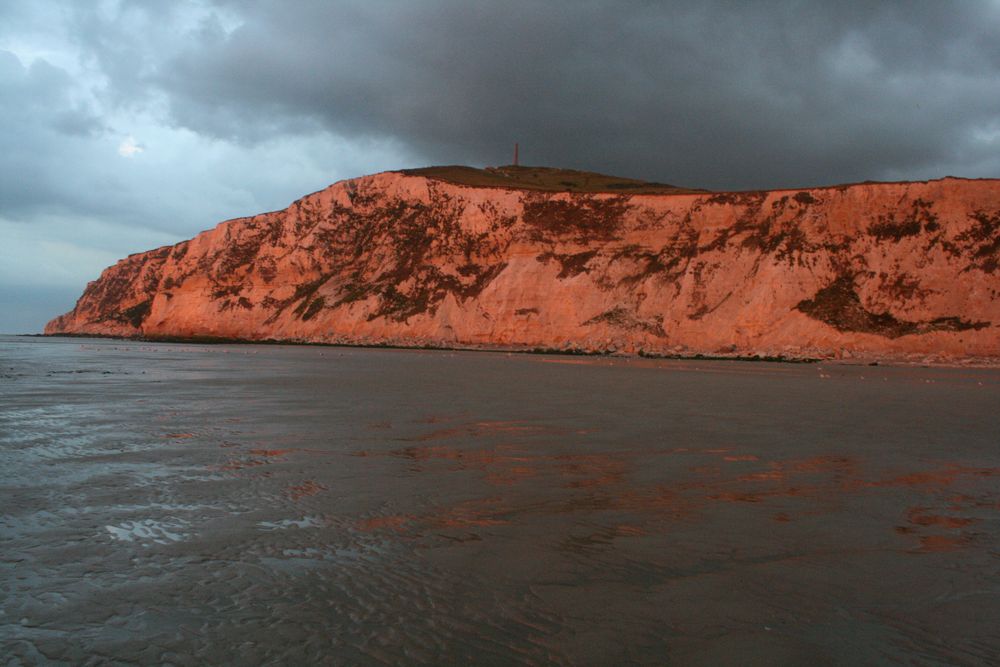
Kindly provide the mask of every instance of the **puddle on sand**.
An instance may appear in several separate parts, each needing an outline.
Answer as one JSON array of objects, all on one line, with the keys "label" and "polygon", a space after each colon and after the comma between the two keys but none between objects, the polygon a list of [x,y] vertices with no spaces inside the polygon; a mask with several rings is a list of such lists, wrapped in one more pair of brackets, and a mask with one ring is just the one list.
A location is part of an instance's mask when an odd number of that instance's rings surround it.
[{"label": "puddle on sand", "polygon": [[259,528],[267,530],[281,530],[295,528],[301,529],[310,528],[318,528],[326,525],[322,518],[311,516],[305,516],[297,519],[283,519],[275,521],[261,521],[256,524]]},{"label": "puddle on sand", "polygon": [[117,525],[109,525],[105,526],[106,531],[110,534],[113,539],[123,542],[137,542],[145,545],[146,543],[168,544],[183,541],[186,537],[186,525],[177,521],[160,521],[149,519],[134,521],[125,521]]}]

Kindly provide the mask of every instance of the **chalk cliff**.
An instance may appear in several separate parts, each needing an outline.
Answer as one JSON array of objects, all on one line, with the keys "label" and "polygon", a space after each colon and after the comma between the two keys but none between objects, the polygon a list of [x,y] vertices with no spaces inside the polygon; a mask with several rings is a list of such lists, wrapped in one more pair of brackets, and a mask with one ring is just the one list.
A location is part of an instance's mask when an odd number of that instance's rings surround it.
[{"label": "chalk cliff", "polygon": [[343,181],[298,200],[285,210],[224,222],[190,240],[124,258],[89,285],[73,310],[47,324],[46,332],[289,340],[339,343],[528,348],[657,353],[907,358],[922,354],[948,358],[1000,356],[1000,181],[948,178],[926,182],[868,183],[814,189],[711,193],[554,170],[503,168],[491,171],[440,169],[389,172]]}]

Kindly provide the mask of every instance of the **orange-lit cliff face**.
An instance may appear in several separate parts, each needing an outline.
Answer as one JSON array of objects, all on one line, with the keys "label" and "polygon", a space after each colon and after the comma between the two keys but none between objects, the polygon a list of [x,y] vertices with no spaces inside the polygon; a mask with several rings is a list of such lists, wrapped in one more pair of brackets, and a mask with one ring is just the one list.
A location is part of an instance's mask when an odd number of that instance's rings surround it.
[{"label": "orange-lit cliff face", "polygon": [[618,185],[619,192],[557,192],[500,185],[461,184],[418,172],[389,172],[338,183],[298,201],[283,211],[228,221],[185,242],[127,257],[88,286],[74,310],[50,322],[45,333],[199,336],[371,344],[528,347],[650,353],[885,357],[937,355],[943,358],[1000,357],[1000,181],[955,179],[897,184],[862,184],[820,189],[739,193],[623,194],[635,185]]}]

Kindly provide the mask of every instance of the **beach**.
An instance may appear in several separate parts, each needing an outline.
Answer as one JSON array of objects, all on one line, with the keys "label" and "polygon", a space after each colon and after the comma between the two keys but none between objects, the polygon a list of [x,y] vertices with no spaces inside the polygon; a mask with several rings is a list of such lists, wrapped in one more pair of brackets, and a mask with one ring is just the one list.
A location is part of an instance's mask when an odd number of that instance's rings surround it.
[{"label": "beach", "polygon": [[995,619],[1000,613],[1000,371],[991,369],[764,363],[269,345],[204,345],[75,338],[0,337],[0,542],[0,652],[9,664],[368,664],[389,663],[658,664],[986,664],[1000,661]]}]

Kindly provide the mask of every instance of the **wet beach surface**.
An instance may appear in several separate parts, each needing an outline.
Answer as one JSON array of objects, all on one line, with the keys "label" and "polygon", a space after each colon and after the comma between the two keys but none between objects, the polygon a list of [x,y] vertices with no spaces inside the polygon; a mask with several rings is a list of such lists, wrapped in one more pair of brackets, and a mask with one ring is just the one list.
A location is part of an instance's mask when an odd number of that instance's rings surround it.
[{"label": "wet beach surface", "polygon": [[147,344],[108,340],[0,338],[0,653],[5,665],[454,664],[865,664],[976,665],[1000,660],[1000,370],[640,360],[313,347]]}]

